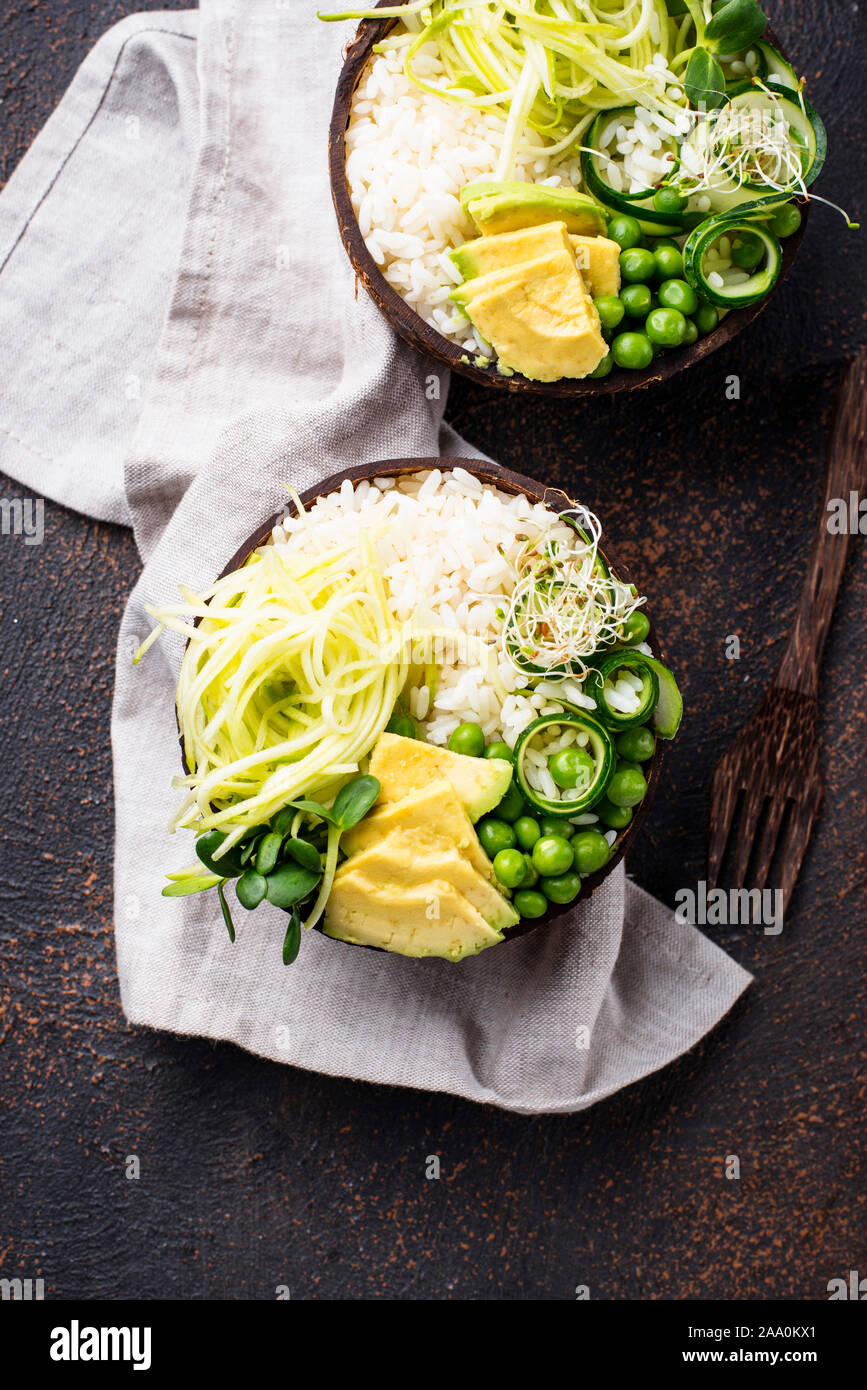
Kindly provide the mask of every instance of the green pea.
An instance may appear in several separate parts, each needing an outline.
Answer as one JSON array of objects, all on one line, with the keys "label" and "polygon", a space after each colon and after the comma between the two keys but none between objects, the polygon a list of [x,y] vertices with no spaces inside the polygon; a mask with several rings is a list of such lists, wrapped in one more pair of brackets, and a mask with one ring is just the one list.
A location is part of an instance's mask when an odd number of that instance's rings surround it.
[{"label": "green pea", "polygon": [[514,895],[513,904],[521,918],[536,919],[544,916],[548,909],[548,901],[542,893],[534,891],[521,890]]},{"label": "green pea", "polygon": [[637,763],[645,762],[651,758],[655,750],[656,740],[651,730],[645,726],[636,726],[618,733],[615,739],[615,745],[618,755]]},{"label": "green pea", "polygon": [[385,731],[392,734],[408,738],[415,738],[418,732],[415,720],[408,716],[402,715],[392,715],[387,724]]},{"label": "green pea", "polygon": [[518,887],[523,889],[535,887],[539,880],[539,874],[532,862],[532,857],[526,853],[523,856],[525,863],[525,875]]},{"label": "green pea", "polygon": [[555,784],[562,789],[569,789],[589,786],[595,773],[595,765],[593,759],[584,749],[573,746],[560,750],[548,758],[548,767]]},{"label": "green pea", "polygon": [[531,850],[536,842],[541,836],[541,829],[538,819],[525,815],[518,818],[514,823],[513,828],[517,842],[521,849],[527,851]]},{"label": "green pea", "polygon": [[543,876],[557,876],[568,871],[572,864],[572,849],[568,839],[559,835],[541,837],[533,846],[532,857],[534,867]]},{"label": "green pea", "polygon": [[669,248],[680,251],[678,244],[672,237],[660,237],[653,240],[652,248],[654,255],[658,249]]},{"label": "green pea", "polygon": [[545,815],[537,817],[539,824],[541,835],[549,837],[553,836],[557,837],[570,838],[575,834],[575,828],[567,819]]},{"label": "green pea", "polygon": [[641,771],[636,768],[625,767],[616,769],[606,789],[606,795],[609,801],[616,806],[631,808],[640,803],[647,791],[647,783]]},{"label": "green pea", "polygon": [[623,305],[619,297],[615,295],[598,296],[594,301],[602,326],[609,329],[616,328],[622,320],[625,312]]},{"label": "green pea", "polygon": [[679,213],[687,207],[689,198],[673,187],[657,189],[652,200],[655,209],[666,214]]},{"label": "green pea", "polygon": [[764,247],[759,238],[749,232],[737,233],[731,243],[731,259],[733,264],[741,269],[749,271],[755,270],[760,264],[764,257]]},{"label": "green pea", "polygon": [[635,332],[627,332],[619,335],[614,340],[611,350],[617,365],[632,370],[640,370],[648,367],[653,359],[653,352],[650,341],[644,334]]},{"label": "green pea", "polygon": [[641,769],[638,763],[625,758],[618,757],[615,770],[618,771],[628,769],[637,772],[641,772]]},{"label": "green pea", "polygon": [[656,277],[662,280],[681,277],[683,272],[683,259],[681,251],[675,246],[662,246],[656,245],[653,250]]},{"label": "green pea", "polygon": [[487,746],[484,752],[484,758],[489,759],[497,759],[512,762],[512,752],[508,745],[504,742],[500,741],[496,741]]},{"label": "green pea", "polygon": [[524,856],[517,848],[504,848],[497,853],[493,861],[493,868],[499,882],[509,888],[517,888],[522,884],[526,874],[526,864]]},{"label": "green pea", "polygon": [[451,735],[448,741],[449,750],[463,755],[481,757],[485,749],[484,733],[478,723],[464,722],[457,727]]},{"label": "green pea", "polygon": [[506,822],[493,817],[485,817],[479,823],[477,830],[479,840],[486,854],[492,859],[502,850],[514,848],[517,842],[516,837],[511,825]]},{"label": "green pea", "polygon": [[794,203],[787,203],[780,208],[770,220],[770,229],[778,238],[786,238],[798,231],[802,222],[802,213]]},{"label": "green pea", "polygon": [[575,872],[570,870],[559,875],[545,878],[543,882],[543,890],[547,898],[552,902],[558,904],[565,904],[571,902],[578,896],[581,886],[581,877]]},{"label": "green pea", "polygon": [[697,325],[693,318],[686,318],[686,334],[684,340],[684,345],[690,346],[698,340],[699,332]]},{"label": "green pea", "polygon": [[658,287],[658,297],[660,305],[666,308],[675,309],[686,315],[694,314],[698,306],[698,300],[694,290],[684,279],[674,278],[665,281]]},{"label": "green pea", "polygon": [[638,247],[634,247],[622,251],[619,258],[622,279],[628,283],[642,283],[650,280],[654,275],[656,263],[652,252],[646,249]]},{"label": "green pea", "polygon": [[640,246],[643,239],[643,233],[638,220],[628,215],[618,215],[611,219],[607,231],[608,238],[616,242],[623,249],[629,249]]},{"label": "green pea", "polygon": [[601,379],[607,377],[612,371],[614,364],[614,360],[610,352],[607,352],[594,369],[588,374],[591,379]]},{"label": "green pea", "polygon": [[719,325],[719,311],[715,306],[709,303],[701,303],[694,313],[694,320],[699,333],[704,336],[710,333]]},{"label": "green pea", "polygon": [[645,318],[653,306],[652,296],[649,286],[642,284],[629,284],[622,289],[620,297],[627,315],[636,318]]},{"label": "green pea", "polygon": [[621,641],[631,645],[643,642],[647,639],[650,631],[650,623],[645,611],[636,608],[629,616],[621,626]]},{"label": "green pea", "polygon": [[517,821],[523,814],[526,808],[524,798],[517,784],[513,779],[500,802],[495,809],[495,816],[500,820],[511,823]]},{"label": "green pea", "polygon": [[648,315],[645,325],[645,333],[652,343],[656,343],[663,347],[678,347],[685,341],[687,329],[685,316],[679,310],[668,308],[656,308]]},{"label": "green pea", "polygon": [[582,876],[596,872],[607,864],[611,851],[605,836],[596,829],[587,829],[579,832],[572,841],[574,869]]},{"label": "green pea", "polygon": [[616,806],[605,796],[594,806],[594,810],[598,815],[601,822],[609,829],[620,830],[625,829],[630,823],[632,819],[632,810],[627,807]]}]

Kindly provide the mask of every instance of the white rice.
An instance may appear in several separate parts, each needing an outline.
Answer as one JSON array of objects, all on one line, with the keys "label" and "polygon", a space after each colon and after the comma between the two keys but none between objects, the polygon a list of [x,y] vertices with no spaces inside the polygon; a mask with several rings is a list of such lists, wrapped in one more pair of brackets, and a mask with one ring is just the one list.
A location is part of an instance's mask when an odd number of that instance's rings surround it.
[{"label": "white rice", "polygon": [[[421,90],[405,76],[401,50],[376,55],[356,90],[346,134],[346,172],[351,201],[367,248],[386,279],[426,322],[471,355],[492,356],[492,347],[477,335],[467,317],[448,297],[461,278],[447,254],[476,233],[459,203],[460,190],[470,182],[494,178],[506,124],[505,117]],[[613,183],[636,193],[657,184],[671,169],[671,157],[662,146],[676,132],[673,124],[648,109],[639,106],[633,127],[610,132],[622,159],[608,171]],[[575,150],[551,157],[540,135],[528,129],[523,138],[513,179],[553,186],[582,187],[579,156]],[[447,81],[434,44],[425,44],[414,60],[414,72],[433,86],[444,86]],[[676,82],[658,53],[646,70],[659,78],[661,90]]]},{"label": "white rice", "polygon": [[[499,649],[502,621],[514,584],[512,565],[523,543],[520,538],[556,523],[556,514],[523,496],[513,497],[482,483],[467,471],[459,468],[444,473],[438,469],[355,485],[345,480],[338,491],[318,500],[303,517],[286,517],[273,533],[274,544],[319,553],[354,543],[363,528],[376,549],[393,615],[401,624],[412,620],[415,629],[454,632],[457,640],[438,646],[437,681],[433,694],[426,684],[415,685],[409,696],[410,713],[421,723],[428,741],[444,746],[453,730],[464,721],[479,722],[488,741],[501,739],[513,748],[519,733],[543,711],[562,713],[557,694],[593,709],[594,703],[576,681],[540,682],[532,696],[518,693],[527,686]],[[556,794],[543,757],[538,772],[541,790]],[[561,522],[555,534],[567,539],[574,534]],[[471,633],[472,642],[458,640]]]}]

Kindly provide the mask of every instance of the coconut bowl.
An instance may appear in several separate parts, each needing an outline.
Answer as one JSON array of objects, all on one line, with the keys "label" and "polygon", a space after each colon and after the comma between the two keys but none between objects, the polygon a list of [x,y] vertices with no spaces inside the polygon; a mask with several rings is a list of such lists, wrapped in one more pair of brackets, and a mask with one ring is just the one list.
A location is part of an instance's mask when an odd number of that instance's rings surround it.
[{"label": "coconut bowl", "polygon": [[[603,379],[568,379],[542,384],[516,374],[506,378],[495,369],[478,368],[458,345],[450,341],[424,320],[386,280],[366,246],[352,204],[345,174],[346,136],[354,92],[371,58],[374,45],[385,37],[398,21],[390,19],[362,21],[355,38],[347,47],[344,65],[337,86],[329,134],[329,163],[331,191],[343,244],[358,280],[403,340],[414,348],[485,387],[504,391],[573,398],[606,395],[648,387],[665,381],[726,345],[759,315],[790,270],[802,242],[808,219],[809,203],[801,203],[802,223],[797,232],[782,243],[782,267],[774,290],[752,306],[729,312],[716,330],[692,344],[662,354],[641,372],[616,369]],[[778,39],[769,29],[764,37],[782,53]],[[379,0],[378,8],[392,1]]]},{"label": "coconut bowl", "polygon": [[[380,461],[356,467],[330,477],[299,495],[306,509],[318,499],[339,490],[341,483],[347,479],[354,483],[381,477],[396,477],[435,468],[447,472],[460,466],[482,481],[512,495],[522,494],[555,510],[572,505],[572,500],[562,491],[492,463],[462,458],[417,458]],[[665,743],[658,739],[653,758],[644,766],[649,790],[634,812],[630,825],[617,836],[611,857],[602,870],[583,878],[580,895],[571,905],[552,906],[543,917],[534,920],[526,919],[507,931],[503,946],[513,939],[545,928],[569,916],[575,907],[586,902],[621,861],[640,830],[655,791],[665,750]],[[282,511],[262,522],[227,563],[220,577],[240,567],[252,552],[268,540],[275,526],[286,516],[296,514],[294,503],[290,503]],[[605,560],[618,578],[630,583],[630,576],[610,550],[604,550]],[[652,626],[648,640],[658,655],[659,651],[657,632]]]}]

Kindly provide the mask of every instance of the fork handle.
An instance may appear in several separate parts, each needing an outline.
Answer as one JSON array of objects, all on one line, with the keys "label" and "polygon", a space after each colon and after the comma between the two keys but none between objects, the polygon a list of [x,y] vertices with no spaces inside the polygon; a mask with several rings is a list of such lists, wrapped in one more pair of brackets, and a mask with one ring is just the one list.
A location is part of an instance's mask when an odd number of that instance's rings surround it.
[{"label": "fork handle", "polygon": [[[867,490],[867,350],[862,350],[850,363],[842,379],[837,398],[825,477],[824,499],[809,566],[793,629],[774,683],[777,687],[817,695],[820,663],[834,610],[852,536],[850,524],[842,534],[836,528],[832,530],[833,518],[828,506],[840,498],[846,516],[852,518],[858,530],[859,504]],[[853,492],[857,496],[853,508],[849,508]]]}]

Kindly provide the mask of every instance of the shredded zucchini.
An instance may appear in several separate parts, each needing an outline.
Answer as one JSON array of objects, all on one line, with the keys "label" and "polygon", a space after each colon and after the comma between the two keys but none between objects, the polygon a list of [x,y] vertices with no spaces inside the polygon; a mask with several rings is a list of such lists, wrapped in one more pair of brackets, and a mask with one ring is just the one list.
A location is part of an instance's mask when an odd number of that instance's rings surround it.
[{"label": "shredded zucchini", "polygon": [[[417,87],[436,96],[505,115],[508,123],[495,177],[501,180],[513,177],[518,150],[528,128],[545,138],[547,155],[564,151],[576,143],[599,111],[639,103],[673,118],[686,109],[686,97],[679,90],[672,96],[670,69],[652,65],[653,56],[660,53],[668,66],[686,40],[688,25],[684,20],[671,18],[663,0],[510,0],[431,0],[426,4],[319,14],[325,20],[398,17],[402,25],[374,47],[377,52],[402,50],[406,74]],[[427,81],[413,67],[416,56],[429,43],[434,43],[448,78],[446,88]],[[704,28],[705,12],[697,0],[691,0],[689,22]]]},{"label": "shredded zucchini", "polygon": [[225,854],[250,827],[263,823],[289,802],[315,791],[320,800],[334,794],[370,751],[388,721],[407,674],[403,628],[393,619],[369,540],[363,533],[357,548],[307,558],[278,545],[264,544],[245,565],[218,581],[201,596],[182,589],[183,605],[147,609],[160,624],[145,646],[167,628],[188,638],[177,689],[177,714],[189,774],[174,781],[186,793],[171,828],[219,829],[227,835],[220,852]]}]

